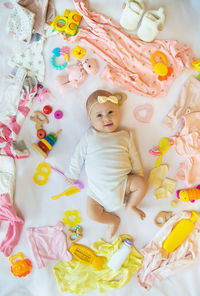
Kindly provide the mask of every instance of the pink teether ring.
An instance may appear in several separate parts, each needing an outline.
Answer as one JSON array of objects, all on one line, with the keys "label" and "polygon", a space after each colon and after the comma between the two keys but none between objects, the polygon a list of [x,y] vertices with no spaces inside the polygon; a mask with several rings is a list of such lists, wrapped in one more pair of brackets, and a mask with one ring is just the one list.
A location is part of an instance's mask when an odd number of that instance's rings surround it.
[{"label": "pink teether ring", "polygon": [[63,115],[62,111],[58,110],[56,111],[55,111],[54,116],[56,119],[60,119],[64,116]]},{"label": "pink teether ring", "polygon": [[[137,121],[138,120],[139,122],[148,123],[149,123],[153,115],[154,110],[152,106],[153,105],[147,104],[143,104],[145,105],[140,105],[135,108],[133,113]],[[145,111],[146,112],[144,116],[140,114],[141,111]]]}]

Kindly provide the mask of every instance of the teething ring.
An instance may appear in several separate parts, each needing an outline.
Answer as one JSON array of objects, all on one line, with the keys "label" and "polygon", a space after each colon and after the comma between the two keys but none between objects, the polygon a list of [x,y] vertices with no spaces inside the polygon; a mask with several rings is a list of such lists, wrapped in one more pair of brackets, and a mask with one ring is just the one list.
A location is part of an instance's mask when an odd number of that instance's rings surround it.
[{"label": "teething ring", "polygon": [[[35,127],[37,131],[41,129],[43,129],[43,123],[49,123],[49,121],[45,114],[41,113],[43,112],[38,111],[34,111],[35,115],[34,116],[30,116],[30,119],[35,122],[36,122],[36,123]],[[40,116],[44,119],[42,119],[38,116]]]},{"label": "teething ring", "polygon": [[[157,214],[158,215],[154,218],[154,222],[158,227],[162,227],[172,216],[172,212],[170,211],[161,211],[161,212]],[[159,222],[159,220],[160,219],[163,221]]]},{"label": "teething ring", "polygon": [[[153,71],[159,75],[160,76],[166,76],[168,72],[168,68],[167,65],[168,61],[166,55],[163,53],[159,51],[155,52],[151,55],[151,62],[153,66]],[[161,62],[156,62],[155,59],[157,56],[161,57],[163,61]]]},{"label": "teething ring", "polygon": [[44,163],[39,164],[36,170],[36,172],[33,177],[33,180],[37,185],[42,186],[40,185],[45,185],[47,183],[48,179],[49,176],[51,172],[51,168],[50,168],[49,164],[48,164],[44,162]]},{"label": "teething ring", "polygon": [[83,230],[81,226],[77,224],[73,229],[69,229],[67,235],[67,240],[71,242],[75,242],[79,241],[82,237]]},{"label": "teething ring", "polygon": [[[54,48],[53,53],[53,55],[51,59],[51,65],[57,70],[62,70],[67,66],[67,62],[69,58],[69,50],[67,46],[63,46],[62,48]],[[61,65],[57,65],[56,62],[56,58],[62,56],[64,56],[65,62]]]}]

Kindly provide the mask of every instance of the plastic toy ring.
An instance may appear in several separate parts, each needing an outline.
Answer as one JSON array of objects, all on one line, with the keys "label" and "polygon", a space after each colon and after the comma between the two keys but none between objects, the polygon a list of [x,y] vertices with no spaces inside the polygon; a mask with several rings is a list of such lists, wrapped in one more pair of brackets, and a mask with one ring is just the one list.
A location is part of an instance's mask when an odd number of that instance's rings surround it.
[{"label": "plastic toy ring", "polygon": [[162,227],[172,216],[172,212],[170,211],[161,211],[161,212],[157,214],[158,215],[154,218],[154,222],[157,226]]},{"label": "plastic toy ring", "polygon": [[57,110],[56,112],[55,110],[54,117],[57,119],[61,119],[63,116],[63,112],[59,110]]},{"label": "plastic toy ring", "polygon": [[36,172],[33,177],[33,181],[38,185],[45,185],[47,183],[49,175],[50,175],[51,171],[51,170],[50,166],[46,163],[42,163],[40,164],[39,164],[36,170]]},{"label": "plastic toy ring", "polygon": [[[65,46],[60,49],[61,48],[56,48],[52,51],[54,55],[52,56],[51,61],[51,65],[57,70],[62,70],[67,66],[67,62],[69,58],[69,50],[67,46]],[[57,65],[55,61],[57,57],[61,57],[59,56],[64,56],[65,60],[65,61],[62,65]]]},{"label": "plastic toy ring", "polygon": [[44,129],[40,129],[38,130],[37,131],[37,137],[40,139],[44,139],[42,138],[46,137],[46,131]]}]

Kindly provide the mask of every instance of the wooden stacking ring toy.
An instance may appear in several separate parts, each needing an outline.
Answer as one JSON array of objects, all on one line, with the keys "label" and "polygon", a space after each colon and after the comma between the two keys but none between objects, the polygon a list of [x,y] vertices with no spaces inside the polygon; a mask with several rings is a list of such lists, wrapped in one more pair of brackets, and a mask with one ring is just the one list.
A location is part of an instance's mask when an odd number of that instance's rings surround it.
[{"label": "wooden stacking ring toy", "polygon": [[47,158],[49,152],[52,148],[56,142],[57,140],[57,138],[58,134],[63,130],[59,130],[55,135],[51,134],[49,134],[43,138],[37,143],[39,144],[33,143],[32,145],[35,151],[40,153],[44,158]]},{"label": "wooden stacking ring toy", "polygon": [[40,139],[44,139],[42,138],[46,137],[46,133],[44,129],[39,129],[37,132],[37,137]]}]

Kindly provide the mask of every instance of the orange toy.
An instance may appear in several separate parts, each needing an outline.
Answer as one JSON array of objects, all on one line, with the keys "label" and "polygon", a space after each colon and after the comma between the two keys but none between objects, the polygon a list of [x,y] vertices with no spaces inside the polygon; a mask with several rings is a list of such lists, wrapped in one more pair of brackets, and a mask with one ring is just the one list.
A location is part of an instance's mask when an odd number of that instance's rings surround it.
[{"label": "orange toy", "polygon": [[191,201],[189,202],[196,202],[194,201],[200,199],[200,185],[198,185],[197,188],[188,189],[180,190],[177,191],[177,198],[185,202]]},{"label": "orange toy", "polygon": [[[23,254],[20,252],[13,256],[11,256],[9,257],[9,261],[10,261],[12,265],[11,267],[11,271],[15,277],[24,277],[29,274],[32,268],[32,264],[30,260],[28,259],[24,259]],[[14,262],[14,259],[18,257],[19,257],[21,258],[22,259]]]},{"label": "orange toy", "polygon": [[80,244],[72,243],[69,249],[69,250],[74,257],[79,261],[85,264],[92,265],[95,269],[100,270],[102,270],[104,264],[107,260],[107,258],[102,256],[97,256],[95,252],[91,249],[86,246]]}]

